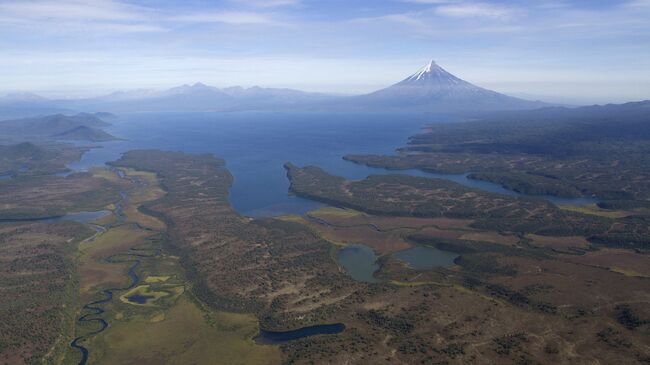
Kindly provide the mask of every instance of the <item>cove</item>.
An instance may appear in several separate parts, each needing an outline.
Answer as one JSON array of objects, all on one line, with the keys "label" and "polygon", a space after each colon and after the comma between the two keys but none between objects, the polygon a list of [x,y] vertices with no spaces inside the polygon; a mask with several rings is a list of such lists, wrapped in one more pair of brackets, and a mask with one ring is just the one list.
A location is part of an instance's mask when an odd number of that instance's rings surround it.
[{"label": "cove", "polygon": [[316,335],[329,334],[336,334],[345,330],[345,325],[341,323],[335,323],[337,324],[316,325],[289,331],[268,331],[261,329],[258,335],[254,339],[257,343],[264,344],[279,344],[298,339]]}]

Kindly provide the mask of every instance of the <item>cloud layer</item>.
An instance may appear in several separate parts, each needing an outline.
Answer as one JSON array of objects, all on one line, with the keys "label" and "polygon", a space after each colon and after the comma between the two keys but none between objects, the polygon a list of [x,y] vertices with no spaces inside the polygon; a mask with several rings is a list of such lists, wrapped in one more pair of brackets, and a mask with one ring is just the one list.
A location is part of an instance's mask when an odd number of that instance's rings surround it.
[{"label": "cloud layer", "polygon": [[[128,1],[124,0],[0,0],[0,45],[3,51],[0,73],[3,91],[35,89],[48,90],[98,87],[89,75],[95,75],[104,88],[170,86],[178,82],[204,81],[222,85],[239,83],[297,87],[313,90],[345,92],[363,92],[386,85],[406,75],[427,59],[434,58],[453,72],[485,86],[496,86],[500,91],[533,94],[548,94],[550,83],[563,84],[555,90],[556,96],[599,101],[611,94],[613,99],[650,98],[650,0],[584,2],[577,0],[542,0],[538,2],[462,0],[381,0],[369,2],[298,0],[226,0],[218,2],[195,0]],[[256,65],[250,73],[241,72],[239,65]]]}]

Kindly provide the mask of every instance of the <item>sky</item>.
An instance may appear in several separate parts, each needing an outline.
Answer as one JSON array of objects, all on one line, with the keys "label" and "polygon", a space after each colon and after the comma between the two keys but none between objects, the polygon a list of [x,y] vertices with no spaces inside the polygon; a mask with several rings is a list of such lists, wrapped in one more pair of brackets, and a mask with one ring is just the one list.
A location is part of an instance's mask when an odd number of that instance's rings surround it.
[{"label": "sky", "polygon": [[516,96],[566,103],[600,103],[650,99],[650,0],[605,1],[601,0],[476,1],[472,0],[199,0],[93,0],[0,0],[0,93],[33,91],[48,97],[73,97],[97,95],[117,90],[152,88],[159,89],[197,82],[223,87],[236,85],[290,88],[340,94],[359,94],[382,88],[407,77],[431,59],[457,76],[477,85]]}]

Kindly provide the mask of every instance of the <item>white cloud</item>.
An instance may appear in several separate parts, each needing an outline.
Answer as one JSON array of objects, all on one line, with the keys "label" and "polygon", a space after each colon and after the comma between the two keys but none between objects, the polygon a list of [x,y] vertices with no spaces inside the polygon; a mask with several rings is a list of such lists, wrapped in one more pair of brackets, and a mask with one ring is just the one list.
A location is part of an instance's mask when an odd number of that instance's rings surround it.
[{"label": "white cloud", "polygon": [[287,6],[292,6],[300,4],[300,0],[229,0],[232,2],[241,5],[252,7],[267,8]]},{"label": "white cloud", "polygon": [[0,2],[0,13],[2,13],[4,18],[26,19],[65,20],[100,20],[104,21],[111,20],[134,20],[141,19],[141,8],[109,0],[99,0],[90,2],[75,0],[71,1],[49,0],[41,0],[37,1],[10,1]]},{"label": "white cloud", "polygon": [[632,0],[625,4],[627,6],[633,8],[650,8],[650,0]]},{"label": "white cloud", "polygon": [[453,1],[445,0],[402,0],[400,1],[406,3],[425,4],[444,4],[452,2]]},{"label": "white cloud", "polygon": [[348,21],[351,23],[366,23],[389,22],[399,23],[401,24],[419,27],[421,26],[425,26],[426,24],[418,18],[418,14],[414,13],[396,13],[373,17],[355,18]]},{"label": "white cloud", "polygon": [[0,26],[9,27],[19,27],[19,29],[27,29],[31,32],[45,32],[49,34],[75,33],[86,34],[90,32],[101,33],[128,33],[159,32],[167,30],[162,26],[153,21],[158,13],[152,9],[136,6],[113,0],[98,0],[92,1],[70,0],[4,1],[0,1]]},{"label": "white cloud", "polygon": [[513,16],[520,11],[517,9],[510,7],[489,4],[487,3],[459,3],[457,4],[451,4],[438,6],[435,11],[437,15],[456,18],[508,18]]},{"label": "white cloud", "polygon": [[269,25],[276,24],[280,24],[280,22],[276,21],[272,16],[264,13],[237,11],[223,11],[219,12],[195,13],[191,14],[181,15],[169,18],[168,20],[185,22],[206,23],[221,23],[238,25],[255,24],[265,24]]}]

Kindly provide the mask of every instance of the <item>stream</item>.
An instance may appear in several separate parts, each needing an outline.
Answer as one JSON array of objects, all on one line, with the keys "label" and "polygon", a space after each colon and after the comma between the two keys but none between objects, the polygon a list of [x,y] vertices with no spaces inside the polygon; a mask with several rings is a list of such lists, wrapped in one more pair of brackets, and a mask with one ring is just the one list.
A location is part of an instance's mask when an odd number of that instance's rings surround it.
[{"label": "stream", "polygon": [[[147,242],[138,246],[132,247],[125,253],[119,253],[103,258],[103,262],[116,264],[123,263],[131,263],[127,273],[130,280],[129,284],[123,287],[108,288],[101,291],[103,298],[84,304],[82,308],[82,314],[76,321],[81,324],[97,323],[100,327],[93,331],[77,337],[69,345],[81,353],[81,359],[78,364],[83,365],[87,363],[89,356],[89,350],[81,344],[82,341],[100,333],[106,330],[109,326],[108,322],[101,316],[105,311],[101,306],[112,301],[114,292],[129,290],[136,286],[140,280],[136,272],[137,269],[141,263],[141,258],[152,258],[160,255],[161,251],[160,247],[143,247],[151,244],[151,242]],[[97,236],[111,228],[124,224],[126,218],[122,212],[123,204],[127,198],[127,193],[123,191],[120,194],[120,200],[116,203],[113,212],[117,219],[113,222],[105,226],[95,225],[90,225],[97,230],[96,234],[86,240],[88,242],[94,241]],[[136,184],[145,184],[141,180],[127,177],[121,170],[114,169],[120,178],[127,179]],[[152,242],[152,237],[149,237],[145,239]]]}]

